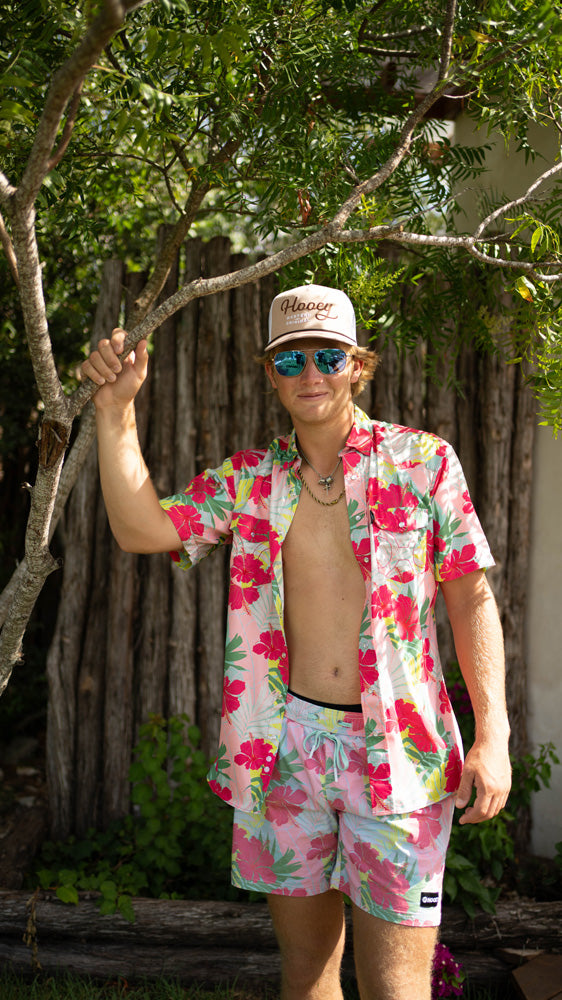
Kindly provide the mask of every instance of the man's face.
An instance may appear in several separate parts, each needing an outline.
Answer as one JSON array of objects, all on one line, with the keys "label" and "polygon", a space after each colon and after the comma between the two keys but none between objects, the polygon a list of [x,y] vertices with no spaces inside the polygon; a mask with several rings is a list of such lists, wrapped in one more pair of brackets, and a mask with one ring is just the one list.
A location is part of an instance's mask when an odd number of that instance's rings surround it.
[{"label": "man's face", "polygon": [[339,347],[348,353],[350,347],[346,344],[320,338],[302,338],[281,346],[274,354],[278,354],[285,350],[300,350],[305,352],[307,356],[305,367],[300,375],[292,376],[283,376],[278,373],[273,363],[267,365],[266,370],[272,386],[278,391],[279,399],[292,416],[294,422],[316,423],[324,421],[352,408],[351,386],[359,379],[363,362],[348,356],[344,370],[333,374],[326,375],[319,371],[314,362],[314,351],[321,348]]}]

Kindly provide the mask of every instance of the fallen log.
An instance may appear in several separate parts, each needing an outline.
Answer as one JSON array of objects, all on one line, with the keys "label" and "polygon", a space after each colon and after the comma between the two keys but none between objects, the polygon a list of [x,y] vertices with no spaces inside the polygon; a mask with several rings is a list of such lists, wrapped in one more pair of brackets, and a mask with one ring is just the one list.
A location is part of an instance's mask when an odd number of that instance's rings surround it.
[{"label": "fallen log", "polygon": [[[63,970],[100,977],[122,976],[128,979],[159,978],[214,984],[237,981],[250,985],[278,981],[279,960],[267,907],[264,903],[134,899],[135,924],[128,923],[120,914],[101,916],[94,897],[85,895],[76,906],[61,903],[54,894],[45,892],[0,891],[0,963],[22,972],[34,969],[34,953],[43,970],[50,973]],[[498,902],[496,915],[480,914],[470,921],[463,911],[445,907],[440,939],[450,947],[473,983],[505,982],[511,966],[498,952],[510,949],[562,952],[562,901],[543,903],[513,898]],[[347,950],[343,974],[353,976],[351,948]],[[28,947],[21,942],[27,933]]]}]

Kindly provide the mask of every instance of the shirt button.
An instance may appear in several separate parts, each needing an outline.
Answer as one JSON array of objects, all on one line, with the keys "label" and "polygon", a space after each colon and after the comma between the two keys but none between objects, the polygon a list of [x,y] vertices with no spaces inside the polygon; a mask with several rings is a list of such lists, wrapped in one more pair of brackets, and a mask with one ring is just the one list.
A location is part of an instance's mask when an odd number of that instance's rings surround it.
[{"label": "shirt button", "polygon": [[267,763],[272,761],[272,757],[273,756],[269,755],[266,758]]},{"label": "shirt button", "polygon": [[263,770],[264,772],[268,772],[270,771],[270,767],[268,766],[264,766]]}]

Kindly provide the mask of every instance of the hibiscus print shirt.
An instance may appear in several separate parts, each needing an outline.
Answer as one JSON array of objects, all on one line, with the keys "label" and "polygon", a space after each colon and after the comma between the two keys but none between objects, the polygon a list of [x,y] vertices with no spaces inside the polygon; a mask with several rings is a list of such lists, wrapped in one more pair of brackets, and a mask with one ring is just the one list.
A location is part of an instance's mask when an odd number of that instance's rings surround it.
[{"label": "hibiscus print shirt", "polygon": [[[411,812],[439,800],[458,789],[462,767],[462,744],[443,678],[437,647],[434,608],[438,584],[495,564],[470,499],[461,466],[451,446],[435,435],[370,419],[355,406],[355,421],[341,454],[352,545],[366,584],[366,602],[361,626],[358,655],[372,808],[375,813]],[[209,773],[210,786],[222,799],[245,811],[262,810],[277,753],[289,678],[289,667],[284,625],[282,546],[297,506],[301,485],[297,472],[301,462],[293,433],[274,440],[267,450],[242,451],[227,459],[220,468],[203,472],[182,493],[160,501],[178,531],[184,550],[170,554],[180,567],[189,568],[222,543],[232,544],[221,733],[218,755]]]}]

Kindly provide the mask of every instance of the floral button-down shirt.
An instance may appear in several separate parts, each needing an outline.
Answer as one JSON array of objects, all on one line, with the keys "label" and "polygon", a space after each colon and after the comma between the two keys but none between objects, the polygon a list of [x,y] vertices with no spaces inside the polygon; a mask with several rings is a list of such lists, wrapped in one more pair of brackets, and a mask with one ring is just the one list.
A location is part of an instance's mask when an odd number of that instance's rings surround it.
[{"label": "floral button-down shirt", "polygon": [[[451,446],[433,434],[371,420],[356,406],[354,424],[341,453],[352,546],[366,582],[366,602],[360,632],[358,657],[372,808],[375,813],[407,813],[439,800],[458,789],[462,767],[462,743],[444,682],[437,647],[434,608],[438,584],[495,564],[471,501],[460,464]],[[262,809],[277,754],[289,679],[288,653],[284,629],[282,545],[296,511],[301,485],[297,472],[301,462],[293,433],[273,441],[267,450],[242,451],[227,459],[220,468],[203,472],[180,494],[160,501],[176,527],[184,549],[171,555],[182,568],[189,568],[223,542],[232,544],[220,747],[208,776],[212,789],[224,800],[247,812]]]}]

